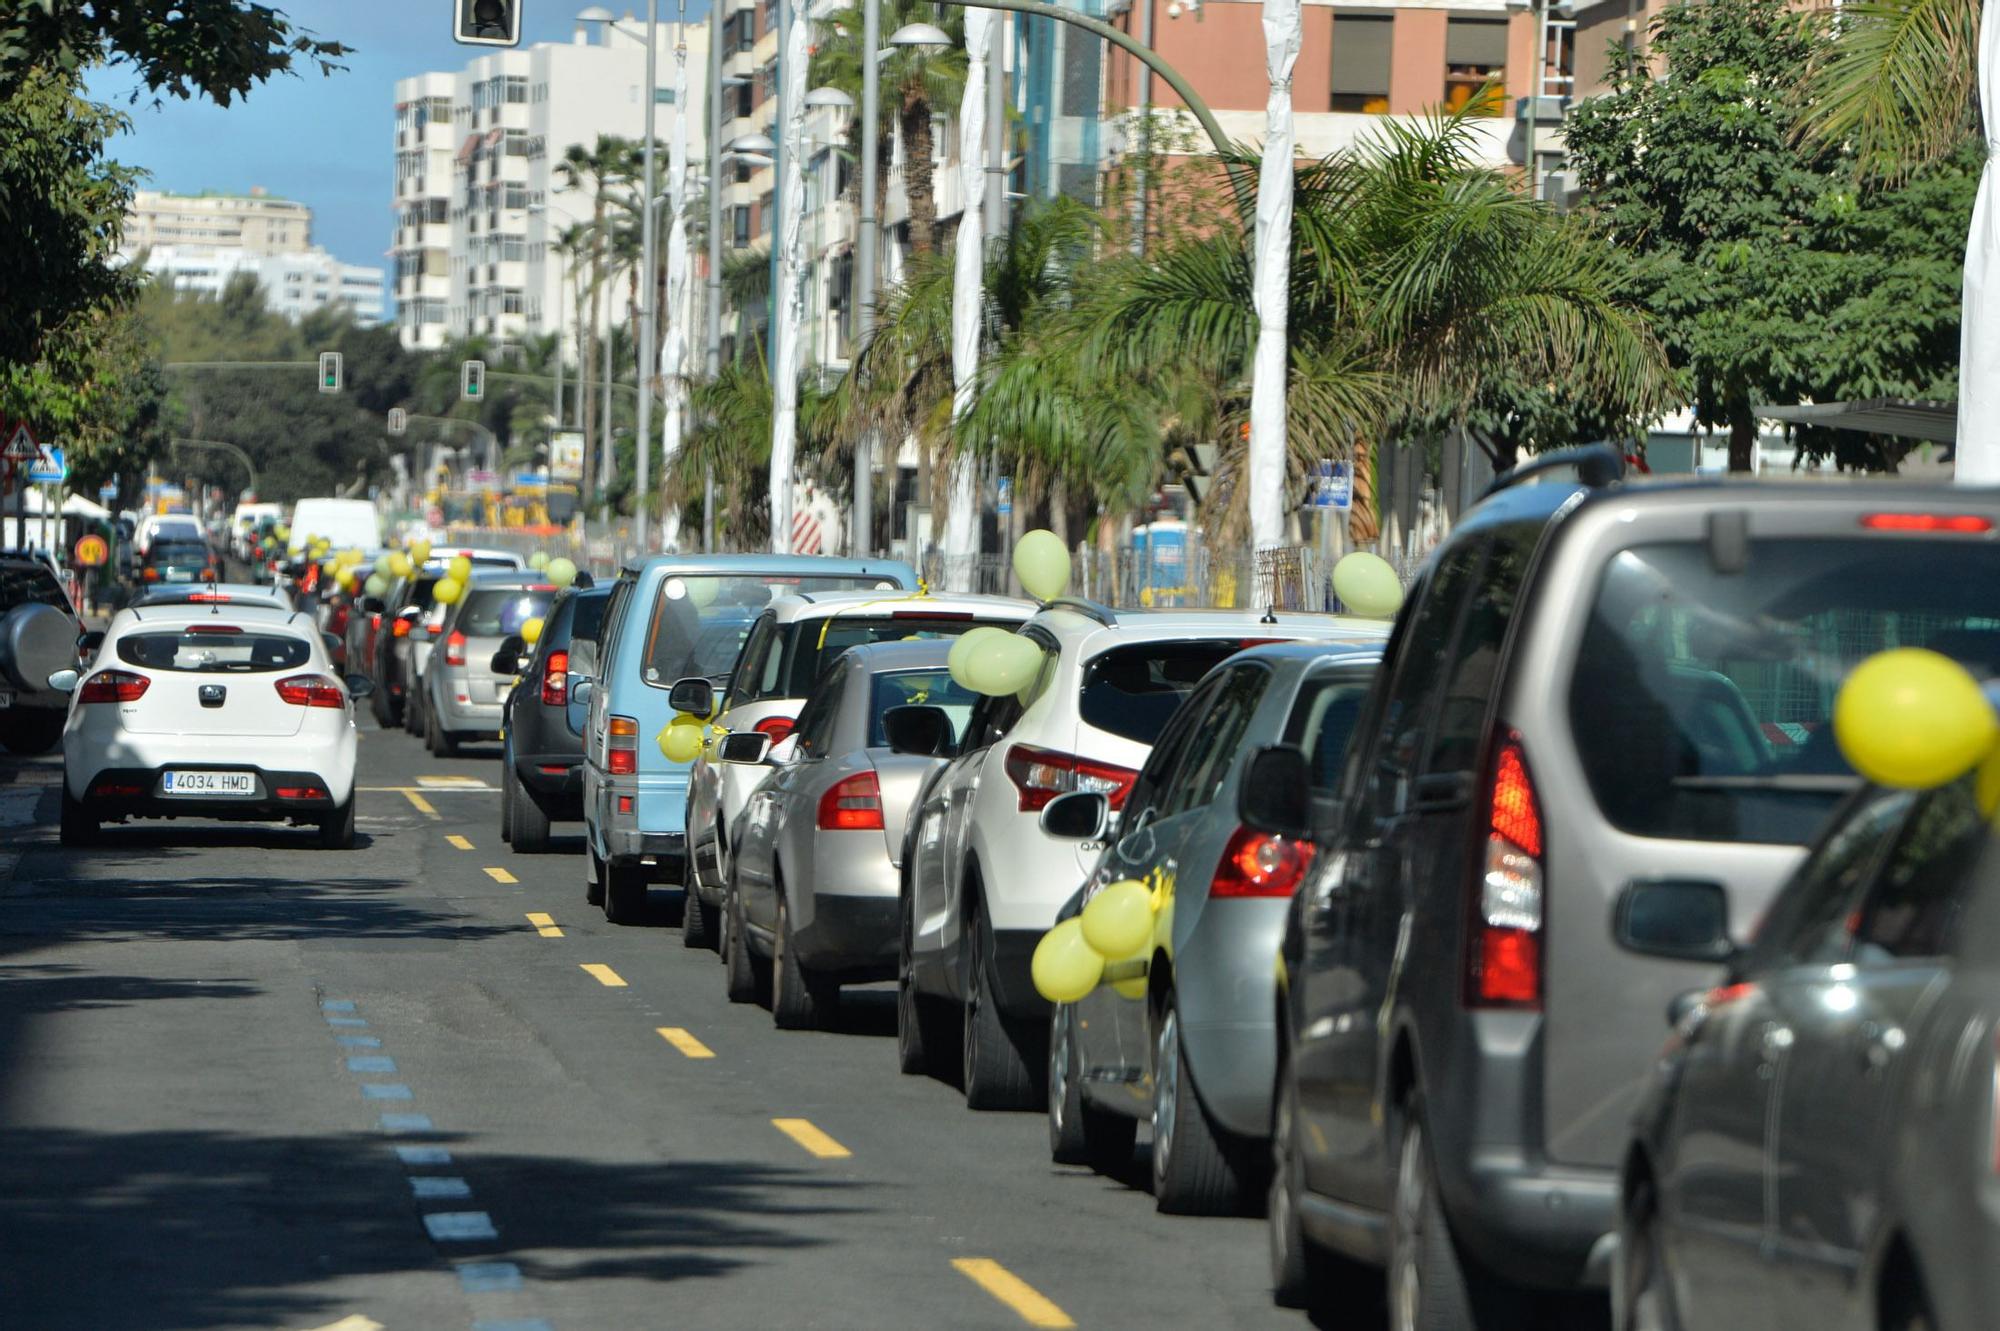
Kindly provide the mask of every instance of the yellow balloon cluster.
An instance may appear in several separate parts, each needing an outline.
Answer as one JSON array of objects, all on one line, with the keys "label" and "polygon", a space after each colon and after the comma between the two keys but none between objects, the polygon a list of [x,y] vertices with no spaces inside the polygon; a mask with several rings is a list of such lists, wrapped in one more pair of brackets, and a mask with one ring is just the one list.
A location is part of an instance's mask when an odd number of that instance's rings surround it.
[{"label": "yellow balloon cluster", "polygon": [[1404,597],[1403,587],[1392,565],[1377,555],[1356,550],[1335,563],[1332,578],[1334,592],[1348,612],[1357,617],[1391,619],[1401,607]]},{"label": "yellow balloon cluster", "polygon": [[443,604],[452,604],[458,601],[464,590],[462,582],[448,576],[439,580],[435,585],[433,591],[434,599]]},{"label": "yellow balloon cluster", "polygon": [[419,538],[410,542],[409,551],[409,557],[414,561],[415,565],[420,566],[428,560],[433,544],[427,539]]},{"label": "yellow balloon cluster", "polygon": [[982,626],[971,630],[957,639],[947,654],[947,666],[952,679],[971,692],[994,696],[1020,693],[1034,682],[1042,664],[1043,652],[1031,639],[992,626]]},{"label": "yellow balloon cluster", "polygon": [[[1039,994],[1053,1003],[1079,1002],[1101,983],[1108,965],[1144,961],[1156,946],[1164,945],[1171,930],[1172,897],[1169,890],[1157,890],[1133,879],[1111,883],[1093,895],[1078,916],[1060,923],[1040,940],[1031,959],[1031,977]],[[1147,978],[1142,973],[1113,980],[1114,990],[1128,998],[1142,998],[1146,992]]]},{"label": "yellow balloon cluster", "polygon": [[703,745],[703,725],[699,720],[685,714],[676,716],[656,737],[661,753],[670,761],[677,763],[690,763],[700,756]]},{"label": "yellow balloon cluster", "polygon": [[415,567],[409,555],[398,552],[389,556],[389,570],[392,575],[398,578],[408,577]]},{"label": "yellow balloon cluster", "polygon": [[[1903,789],[1928,789],[1953,781],[1982,763],[1992,766],[2000,740],[2000,718],[1973,676],[1949,657],[1926,649],[1898,648],[1872,655],[1853,670],[1836,695],[1832,720],[1839,749],[1858,773],[1876,784]],[[2000,772],[1992,775],[1982,766],[1979,785],[2000,790]]]},{"label": "yellow balloon cluster", "polygon": [[539,550],[530,555],[527,561],[527,567],[538,572],[547,568],[550,558],[547,553]]},{"label": "yellow balloon cluster", "polygon": [[1012,563],[1017,578],[1028,595],[1038,601],[1048,601],[1062,596],[1068,587],[1071,573],[1070,555],[1062,540],[1051,531],[1038,529],[1024,534],[1014,548]]},{"label": "yellow balloon cluster", "polygon": [[544,628],[544,620],[540,617],[533,617],[523,623],[521,629],[521,636],[525,644],[533,645],[538,642]]},{"label": "yellow balloon cluster", "polygon": [[462,585],[469,581],[472,573],[473,565],[469,557],[461,554],[452,558],[447,566],[447,570],[450,577]]},{"label": "yellow balloon cluster", "polygon": [[546,574],[550,583],[559,589],[569,587],[575,582],[578,572],[576,565],[569,558],[558,557],[551,560],[546,567]]}]

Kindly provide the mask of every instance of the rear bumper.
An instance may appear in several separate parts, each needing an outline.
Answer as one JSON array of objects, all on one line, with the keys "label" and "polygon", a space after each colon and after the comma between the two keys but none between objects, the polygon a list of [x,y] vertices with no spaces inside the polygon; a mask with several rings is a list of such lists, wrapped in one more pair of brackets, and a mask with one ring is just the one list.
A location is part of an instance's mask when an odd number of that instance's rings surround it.
[{"label": "rear bumper", "polygon": [[894,896],[812,893],[812,921],[794,932],[794,941],[802,965],[857,982],[894,978],[897,963],[900,899]]},{"label": "rear bumper", "polygon": [[[82,793],[71,793],[90,814],[102,818],[193,818],[228,820],[268,821],[292,818],[315,821],[333,812],[338,806],[331,783],[317,773],[275,770],[239,764],[200,764],[203,770],[250,772],[258,779],[255,796],[171,797],[159,793],[166,767],[106,769],[94,774]],[[326,792],[317,798],[280,798],[276,792],[282,787],[310,787]]]},{"label": "rear bumper", "polygon": [[451,680],[442,680],[433,691],[441,696],[434,698],[434,712],[440,730],[450,733],[478,733],[498,735],[504,722],[504,702],[484,703],[458,701],[453,693]]},{"label": "rear bumper", "polygon": [[1551,1289],[1604,1288],[1609,1286],[1617,1218],[1617,1181],[1615,1171],[1528,1164],[1512,1151],[1482,1151],[1455,1166],[1438,1161],[1453,1231],[1488,1269],[1505,1272],[1517,1283]]},{"label": "rear bumper", "polygon": [[685,881],[686,839],[682,833],[647,832],[633,829],[613,827],[605,830],[609,862],[622,867],[643,866],[648,870],[647,880],[679,885]]},{"label": "rear bumper", "polygon": [[542,806],[555,816],[577,819],[582,818],[582,759],[575,754],[517,756],[515,760],[516,775],[524,787],[535,792]]}]

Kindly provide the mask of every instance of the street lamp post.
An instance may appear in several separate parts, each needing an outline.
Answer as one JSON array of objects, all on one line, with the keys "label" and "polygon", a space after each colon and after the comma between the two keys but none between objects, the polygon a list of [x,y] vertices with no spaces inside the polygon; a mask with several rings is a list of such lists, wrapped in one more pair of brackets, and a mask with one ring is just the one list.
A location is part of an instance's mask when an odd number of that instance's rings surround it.
[{"label": "street lamp post", "polygon": [[[862,121],[860,204],[856,243],[856,348],[864,346],[872,329],[876,291],[878,220],[875,215],[879,148],[879,76],[880,0],[863,0]],[[873,457],[874,431],[866,431],[856,443],[853,481],[851,553],[858,558],[871,554],[873,538]]]},{"label": "street lamp post", "polygon": [[637,372],[640,388],[636,426],[634,524],[636,548],[643,554],[649,550],[646,502],[649,495],[650,436],[657,312],[656,283],[657,238],[654,209],[649,205],[657,191],[656,147],[658,0],[648,0],[643,158],[643,199],[649,202],[642,214],[642,298]]},{"label": "street lamp post", "polygon": [[[721,0],[710,0],[709,81],[709,124],[706,142],[709,158],[706,297],[705,304],[706,347],[705,366],[707,379],[714,380],[720,373],[721,262],[722,176],[723,149],[722,142],[723,49],[724,29]],[[706,553],[714,551],[714,485],[712,464],[704,472],[702,549]]]}]

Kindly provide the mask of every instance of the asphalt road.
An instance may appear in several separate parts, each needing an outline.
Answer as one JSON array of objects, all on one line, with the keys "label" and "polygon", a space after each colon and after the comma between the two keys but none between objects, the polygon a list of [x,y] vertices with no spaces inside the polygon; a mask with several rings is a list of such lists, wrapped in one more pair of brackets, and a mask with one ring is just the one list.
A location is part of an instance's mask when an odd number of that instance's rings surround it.
[{"label": "asphalt road", "polygon": [[[497,747],[443,760],[363,720],[358,849],[322,853],[308,831],[187,822],[107,828],[101,848],[65,853],[55,842],[59,759],[0,759],[0,1328],[34,1331],[220,1327],[510,1331],[717,1327],[1303,1327],[1269,1302],[1262,1221],[1162,1218],[1147,1195],[1143,1144],[1124,1182],[1050,1164],[1040,1114],[972,1115],[949,1086],[896,1073],[892,990],[849,990],[838,1032],[779,1033],[763,1008],[727,1005],[715,954],[681,947],[671,892],[655,890],[651,927],[612,928],[586,903],[576,838],[546,856],[518,856],[498,840]],[[1360,1312],[1333,1325],[1369,1331],[1380,1315]]]}]

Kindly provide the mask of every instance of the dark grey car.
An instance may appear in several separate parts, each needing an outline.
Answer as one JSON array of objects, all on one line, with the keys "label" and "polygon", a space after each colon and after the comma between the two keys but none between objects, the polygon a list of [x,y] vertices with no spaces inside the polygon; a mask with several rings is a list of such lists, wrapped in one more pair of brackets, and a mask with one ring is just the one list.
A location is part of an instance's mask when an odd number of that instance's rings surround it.
[{"label": "dark grey car", "polygon": [[[1677,1020],[1635,1130],[1623,1172],[1619,1312],[1628,1331],[1982,1331],[2000,1320],[2000,896],[2000,842],[1969,777],[1931,792],[1866,789],[1849,803],[1780,897],[1750,948],[1734,955],[1723,984],[1676,1006]],[[1629,887],[1616,918],[1620,941],[1639,953],[1672,959],[1732,953],[1724,896],[1711,885],[1666,881]]]},{"label": "dark grey car", "polygon": [[[1048,1074],[1049,1136],[1054,1159],[1122,1172],[1142,1119],[1151,1126],[1153,1184],[1157,1207],[1167,1212],[1231,1214],[1251,1205],[1261,1190],[1277,1044],[1274,966],[1291,897],[1315,851],[1310,842],[1269,836],[1244,826],[1238,816],[1238,795],[1251,757],[1269,745],[1292,745],[1306,756],[1312,790],[1329,798],[1380,654],[1377,644],[1296,643],[1255,647],[1227,658],[1195,689],[1168,722],[1131,791],[1114,841],[1059,918],[1073,916],[1103,887],[1126,878],[1156,885],[1172,907],[1171,925],[1156,951],[1077,1003],[1054,1008]],[[1100,794],[1061,796],[1044,821],[1051,827],[1075,816],[1099,829],[1109,813]]]},{"label": "dark grey car", "polygon": [[551,821],[579,821],[583,816],[581,775],[582,741],[566,724],[571,666],[586,643],[594,648],[610,589],[593,587],[564,589],[552,601],[538,642],[530,649],[514,634],[495,650],[491,664],[497,673],[511,658],[519,673],[502,710],[502,837],[521,853],[540,853],[548,849]]}]

